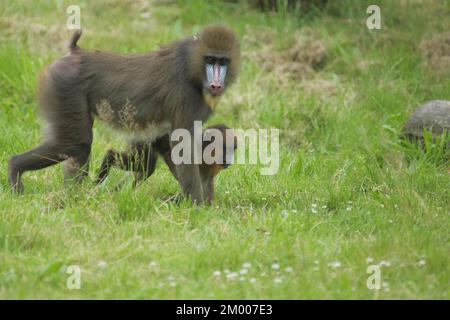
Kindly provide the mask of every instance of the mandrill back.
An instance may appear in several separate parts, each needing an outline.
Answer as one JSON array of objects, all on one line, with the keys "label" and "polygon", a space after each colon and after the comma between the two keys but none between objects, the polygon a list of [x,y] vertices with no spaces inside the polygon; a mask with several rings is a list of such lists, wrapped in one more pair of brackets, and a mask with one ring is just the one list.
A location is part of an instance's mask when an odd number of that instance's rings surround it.
[{"label": "mandrill back", "polygon": [[201,97],[196,89],[189,85],[188,78],[181,76],[186,73],[186,54],[179,54],[187,51],[191,41],[187,39],[155,52],[131,55],[119,55],[102,52],[80,51],[80,76],[82,84],[82,90],[87,98],[89,110],[95,114],[102,120],[107,122],[116,128],[128,131],[137,131],[144,130],[156,123],[166,122],[171,119],[178,105],[183,105],[190,101],[195,100],[197,104],[201,105]]}]

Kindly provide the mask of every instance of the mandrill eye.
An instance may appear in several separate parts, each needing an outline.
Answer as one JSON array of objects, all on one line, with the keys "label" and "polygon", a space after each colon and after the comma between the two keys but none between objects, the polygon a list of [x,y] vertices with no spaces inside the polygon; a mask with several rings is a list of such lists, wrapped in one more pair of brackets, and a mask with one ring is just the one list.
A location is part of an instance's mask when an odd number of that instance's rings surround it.
[{"label": "mandrill eye", "polygon": [[204,63],[210,64],[214,64],[215,60],[215,58],[211,56],[205,56],[204,61],[206,62]]},{"label": "mandrill eye", "polygon": [[219,60],[219,64],[222,65],[228,65],[230,62],[231,61],[227,58],[220,58]]}]

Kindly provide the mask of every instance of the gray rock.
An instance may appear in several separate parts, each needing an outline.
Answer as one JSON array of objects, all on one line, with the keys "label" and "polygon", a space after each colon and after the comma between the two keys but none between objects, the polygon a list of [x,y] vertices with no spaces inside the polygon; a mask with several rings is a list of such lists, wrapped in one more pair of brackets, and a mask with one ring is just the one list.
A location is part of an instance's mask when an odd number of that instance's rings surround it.
[{"label": "gray rock", "polygon": [[431,131],[434,137],[443,133],[444,129],[450,133],[450,101],[442,100],[432,100],[420,106],[412,115],[403,128],[403,134],[410,139],[423,139],[423,129],[426,128]]}]

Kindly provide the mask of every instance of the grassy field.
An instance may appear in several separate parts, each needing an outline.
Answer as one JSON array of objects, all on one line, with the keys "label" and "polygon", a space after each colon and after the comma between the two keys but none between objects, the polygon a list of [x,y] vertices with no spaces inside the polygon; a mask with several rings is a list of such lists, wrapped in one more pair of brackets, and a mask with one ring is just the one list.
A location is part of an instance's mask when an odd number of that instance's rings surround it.
[{"label": "grassy field", "polygon": [[[240,4],[212,1],[193,1],[162,4],[143,1],[0,1],[0,299],[24,298],[253,299],[335,299],[450,298],[449,244],[450,176],[448,159],[438,146],[430,146],[426,152],[400,142],[398,136],[406,119],[419,104],[432,99],[450,99],[450,77],[437,58],[427,61],[423,41],[431,41],[448,30],[449,1],[377,1],[381,9],[382,29],[369,31],[366,27],[368,1],[335,1],[325,12],[299,16],[285,13],[264,14]],[[95,188],[89,180],[81,186],[64,186],[60,165],[24,175],[25,195],[11,195],[6,176],[8,157],[34,147],[40,140],[41,128],[36,112],[35,90],[38,72],[48,63],[67,52],[66,46],[72,32],[66,29],[66,7],[71,4],[79,4],[84,34],[78,44],[84,48],[128,53],[152,50],[169,41],[193,34],[209,22],[224,21],[234,28],[242,41],[243,61],[239,80],[222,101],[208,124],[223,122],[234,128],[280,128],[280,168],[275,176],[260,176],[260,165],[233,165],[218,176],[216,202],[211,206],[194,206],[187,200],[178,205],[167,199],[179,191],[179,186],[162,162],[148,181],[134,191],[130,179],[119,192],[112,187],[127,174],[116,171],[104,185]],[[125,146],[122,138],[97,121],[91,167],[96,170],[107,148]],[[368,265],[380,265],[382,281],[381,290],[371,290],[366,287]],[[81,269],[81,290],[68,290],[66,268],[77,264]],[[304,55],[300,63],[293,57],[297,54]],[[439,38],[430,46],[440,46]]]}]

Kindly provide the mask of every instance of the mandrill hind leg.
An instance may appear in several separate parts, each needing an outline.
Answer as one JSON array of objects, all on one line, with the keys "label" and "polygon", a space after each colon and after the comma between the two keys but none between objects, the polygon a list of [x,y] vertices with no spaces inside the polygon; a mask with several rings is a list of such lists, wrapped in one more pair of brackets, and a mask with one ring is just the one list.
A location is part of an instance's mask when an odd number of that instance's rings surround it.
[{"label": "mandrill hind leg", "polygon": [[66,183],[71,182],[79,183],[86,177],[88,176],[89,170],[89,163],[93,138],[92,128],[93,122],[89,115],[86,113],[80,112],[78,115],[77,125],[74,129],[64,130],[62,135],[69,138],[69,141],[73,141],[72,144],[77,143],[78,147],[76,151],[70,154],[68,159],[63,164],[64,179]]},{"label": "mandrill hind leg", "polygon": [[91,149],[91,145],[86,145],[80,152],[77,156],[71,157],[64,162],[63,161],[63,165],[64,179],[66,183],[70,182],[74,182],[78,183],[82,181],[86,177],[88,176],[89,172],[89,164]]},{"label": "mandrill hind leg", "polygon": [[[8,177],[11,186],[14,192],[22,192],[23,188],[21,177],[24,172],[29,171],[42,169],[66,160],[70,161],[66,167],[66,177],[71,176],[77,176],[83,170],[89,159],[92,141],[92,121],[83,103],[72,103],[62,107],[56,104],[50,104],[51,110],[56,110],[59,112],[48,112],[46,120],[49,124],[48,136],[41,145],[27,152],[12,157],[9,162]],[[58,123],[57,119],[64,119],[63,123]],[[69,109],[70,113],[61,112]],[[74,165],[69,171],[69,164]],[[85,176],[85,172],[79,176]]]},{"label": "mandrill hind leg", "polygon": [[23,173],[27,171],[39,170],[56,164],[67,159],[69,157],[75,157],[82,153],[86,146],[82,144],[80,145],[64,145],[48,141],[35,148],[27,152],[13,156],[9,161],[8,176],[9,182],[12,188],[13,192],[22,193],[23,191],[23,185],[21,179]]}]

